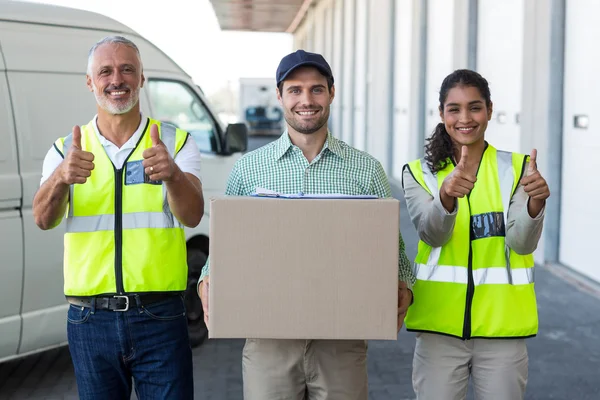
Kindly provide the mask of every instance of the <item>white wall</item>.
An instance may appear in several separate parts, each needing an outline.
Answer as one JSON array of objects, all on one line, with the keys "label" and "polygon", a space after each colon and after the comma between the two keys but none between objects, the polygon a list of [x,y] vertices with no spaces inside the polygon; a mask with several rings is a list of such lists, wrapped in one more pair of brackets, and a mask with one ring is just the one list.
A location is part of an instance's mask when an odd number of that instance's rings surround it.
[{"label": "white wall", "polygon": [[341,139],[348,143],[352,143],[353,139],[354,120],[353,116],[355,79],[354,72],[354,68],[355,60],[354,56],[355,36],[355,25],[354,21],[355,9],[355,0],[345,0],[343,10],[343,35],[342,39],[343,45],[342,70],[343,68],[342,79],[340,83],[336,84],[337,96],[336,101],[341,103],[342,125]]},{"label": "white wall", "polygon": [[429,0],[427,8],[427,54],[426,81],[426,102],[425,137],[429,137],[440,120],[439,111],[439,89],[444,78],[454,70],[454,48],[453,35],[455,19],[454,6],[454,2],[446,0]]},{"label": "white wall", "polygon": [[[438,121],[438,93],[442,80],[455,69],[467,67],[469,57],[476,62],[476,68],[490,83],[495,114],[486,138],[498,148],[528,153],[535,147],[538,151],[538,166],[551,185],[552,195],[547,204],[544,235],[535,254],[536,262],[558,261],[600,281],[600,272],[587,252],[594,239],[593,223],[600,220],[600,212],[593,201],[584,201],[600,197],[599,185],[582,183],[581,173],[592,173],[599,164],[594,156],[600,149],[600,137],[595,126],[594,112],[600,108],[599,91],[600,50],[591,38],[600,37],[600,25],[596,20],[600,12],[600,2],[594,0],[540,1],[518,0],[479,0],[477,4],[477,29],[475,38],[469,35],[469,0],[343,0],[342,27],[338,26],[340,18],[332,7],[333,57],[332,66],[340,77],[337,81],[340,122],[343,130],[342,137],[359,149],[366,149],[380,159],[392,177],[400,178],[402,164],[422,155],[422,139],[429,136]],[[325,4],[338,4],[340,0],[316,1],[303,24],[303,41],[310,50],[321,52],[325,50]],[[573,128],[573,117],[580,114],[589,116],[589,129]],[[563,82],[562,37],[565,33],[567,38]],[[476,52],[469,54],[469,40],[477,41]],[[423,35],[420,18],[424,14],[427,24]],[[335,39],[339,31],[343,31],[340,45]],[[567,6],[566,21],[562,20],[565,2]],[[505,114],[503,124],[498,121],[499,113]],[[389,17],[394,4],[395,16]]]},{"label": "white wall", "polygon": [[366,0],[356,0],[355,32],[354,65],[355,69],[354,80],[354,138],[352,145],[357,148],[363,150],[366,148],[366,87],[367,83],[366,79],[367,67],[367,37],[368,9]]},{"label": "white wall", "polygon": [[486,132],[486,140],[498,149],[517,152],[529,152],[530,149],[522,149],[520,145],[520,127],[517,117],[521,112],[523,58],[524,0],[480,0],[478,4],[477,69],[489,83],[493,104],[494,114]]},{"label": "white wall", "polygon": [[[600,282],[600,267],[593,251],[597,245],[600,210],[596,202],[600,197],[600,186],[594,176],[600,165],[598,157],[600,153],[600,80],[600,50],[594,39],[600,37],[600,25],[597,20],[600,13],[600,3],[596,0],[567,1],[566,21],[564,105],[562,193],[556,193],[552,195],[562,195],[561,220],[560,261],[565,264],[595,279]],[[585,115],[589,117],[589,129],[578,129],[573,126],[575,115]]]},{"label": "white wall", "polygon": [[332,69],[334,77],[336,81],[336,97],[332,105],[331,124],[333,134],[339,138],[343,138],[345,128],[342,122],[342,108],[344,92],[351,90],[351,86],[344,84],[342,56],[344,48],[342,34],[344,26],[343,15],[344,0],[336,0],[332,4],[333,9],[332,22],[332,31],[333,35],[332,40],[332,47],[331,51],[332,55],[328,60]]},{"label": "white wall", "polygon": [[325,29],[326,25],[325,14],[325,7],[321,3],[316,6],[314,10],[314,22],[313,26],[314,34],[313,51],[319,53],[324,54],[325,50],[325,44],[326,36]]},{"label": "white wall", "polygon": [[393,0],[369,0],[369,45],[367,70],[368,82],[367,121],[367,151],[381,162],[388,174],[391,164],[390,152],[392,128],[392,122],[393,74],[393,56],[392,52],[393,34]]},{"label": "white wall", "polygon": [[323,51],[323,55],[327,61],[331,63],[333,51],[333,18],[332,20],[333,12],[333,8],[332,10],[333,2],[329,1],[323,3],[327,5],[325,5],[324,10],[324,21],[323,19],[325,38],[325,46]]},{"label": "white wall", "polygon": [[415,158],[411,150],[412,138],[418,137],[418,132],[411,132],[410,115],[410,109],[415,106],[411,101],[411,82],[413,73],[410,61],[412,54],[413,32],[413,24],[419,21],[413,22],[413,0],[397,0],[395,6],[394,73],[393,136],[393,160],[392,175],[397,179],[401,179],[403,165]]}]

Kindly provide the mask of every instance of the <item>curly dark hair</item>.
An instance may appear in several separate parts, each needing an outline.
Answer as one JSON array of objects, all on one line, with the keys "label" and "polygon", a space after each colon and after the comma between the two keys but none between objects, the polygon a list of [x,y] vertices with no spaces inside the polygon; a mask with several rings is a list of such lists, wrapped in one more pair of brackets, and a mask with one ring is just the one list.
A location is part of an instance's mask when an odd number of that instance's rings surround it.
[{"label": "curly dark hair", "polygon": [[[431,137],[427,139],[425,147],[425,159],[431,171],[435,173],[445,168],[451,161],[453,154],[453,143],[451,137],[446,131],[444,123],[439,123],[436,127]],[[474,71],[466,69],[459,69],[447,76],[442,83],[439,94],[439,110],[443,113],[444,106],[449,90],[458,86],[477,88],[484,99],[487,107],[491,107],[491,98],[489,86],[487,80],[478,73]]]}]

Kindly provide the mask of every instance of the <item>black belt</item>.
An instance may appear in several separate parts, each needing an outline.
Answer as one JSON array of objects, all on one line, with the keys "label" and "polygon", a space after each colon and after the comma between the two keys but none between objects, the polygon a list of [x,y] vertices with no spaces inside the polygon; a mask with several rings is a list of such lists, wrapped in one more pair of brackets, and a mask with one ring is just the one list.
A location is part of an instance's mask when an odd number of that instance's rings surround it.
[{"label": "black belt", "polygon": [[66,296],[67,301],[74,306],[115,311],[128,311],[130,307],[138,305],[145,306],[164,300],[180,295],[179,292],[173,292],[171,293],[153,293],[134,295],[119,295],[107,296],[85,297]]}]

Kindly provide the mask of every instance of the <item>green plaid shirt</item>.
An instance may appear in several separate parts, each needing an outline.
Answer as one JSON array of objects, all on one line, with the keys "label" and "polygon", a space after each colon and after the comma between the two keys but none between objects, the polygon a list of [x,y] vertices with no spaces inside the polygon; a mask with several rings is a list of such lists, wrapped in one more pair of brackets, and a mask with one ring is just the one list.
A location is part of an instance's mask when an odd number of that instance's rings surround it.
[{"label": "green plaid shirt", "polygon": [[[286,194],[337,194],[360,195],[376,195],[381,198],[392,198],[390,185],[381,163],[369,154],[351,147],[329,134],[322,150],[313,161],[309,163],[299,148],[292,144],[286,131],[282,134],[281,138],[243,156],[234,165],[228,181],[225,194],[236,196],[248,196],[255,193],[256,188],[263,188]],[[399,279],[407,283],[410,289],[415,281],[410,262],[405,253],[405,245],[400,233],[399,240]],[[201,280],[209,274],[209,260],[202,270]]]}]

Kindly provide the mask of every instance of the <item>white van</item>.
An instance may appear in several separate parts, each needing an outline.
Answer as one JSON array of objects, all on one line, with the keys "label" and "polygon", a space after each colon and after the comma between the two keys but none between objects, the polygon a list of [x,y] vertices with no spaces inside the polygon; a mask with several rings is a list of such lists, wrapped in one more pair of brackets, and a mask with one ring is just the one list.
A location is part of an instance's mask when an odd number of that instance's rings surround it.
[{"label": "white van", "polygon": [[[202,92],[185,72],[160,50],[128,27],[104,16],[74,9],[30,3],[0,2],[0,337],[0,362],[66,344],[66,319],[67,305],[63,292],[63,226],[44,232],[35,225],[32,213],[32,201],[40,182],[43,159],[55,140],[68,134],[74,124],[83,125],[90,121],[96,111],[94,95],[84,85],[88,51],[93,44],[105,36],[118,34],[129,38],[140,48],[147,82],[139,95],[143,114],[173,123],[186,130],[194,137],[203,155],[202,174],[205,199],[223,193],[230,170],[247,145],[246,125],[233,123],[225,129],[210,109]],[[187,229],[190,292],[188,310],[190,333],[194,345],[200,344],[206,334],[200,302],[195,294],[195,286],[199,273],[208,253],[208,209],[197,229]]]}]

